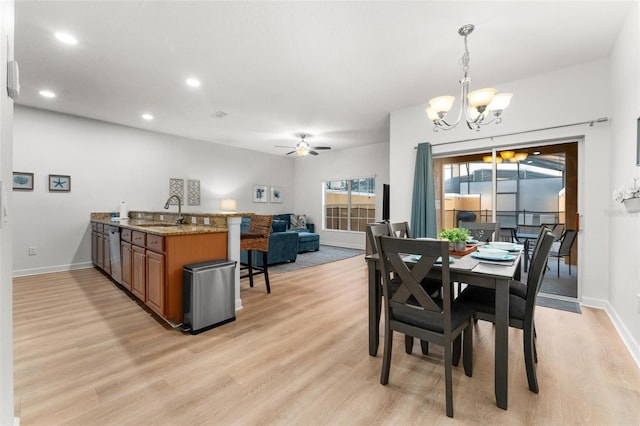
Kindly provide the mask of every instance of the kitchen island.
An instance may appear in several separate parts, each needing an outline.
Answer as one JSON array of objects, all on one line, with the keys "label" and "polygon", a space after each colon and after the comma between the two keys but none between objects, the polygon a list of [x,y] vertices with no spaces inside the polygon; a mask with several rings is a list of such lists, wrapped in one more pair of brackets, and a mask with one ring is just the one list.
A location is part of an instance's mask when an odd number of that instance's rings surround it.
[{"label": "kitchen island", "polygon": [[[91,213],[92,241],[92,261],[95,267],[100,269],[174,327],[182,323],[183,317],[182,293],[183,285],[183,265],[218,259],[240,260],[240,227],[241,217],[252,213],[214,214],[187,215],[187,221],[193,223],[177,225],[171,215],[149,212],[130,212],[130,219],[112,220],[109,213]],[[239,287],[239,264],[235,274],[235,310],[242,309]]]}]

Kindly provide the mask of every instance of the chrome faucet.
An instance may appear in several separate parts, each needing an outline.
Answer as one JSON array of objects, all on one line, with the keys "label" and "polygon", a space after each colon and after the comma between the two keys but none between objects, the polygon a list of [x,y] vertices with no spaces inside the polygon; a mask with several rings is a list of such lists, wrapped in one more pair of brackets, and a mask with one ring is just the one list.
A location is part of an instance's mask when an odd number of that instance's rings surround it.
[{"label": "chrome faucet", "polygon": [[176,224],[183,224],[184,220],[184,218],[181,213],[181,200],[179,196],[177,195],[171,195],[167,200],[164,206],[165,209],[169,209],[169,204],[170,202],[173,198],[177,199],[178,203],[178,216],[176,220]]}]

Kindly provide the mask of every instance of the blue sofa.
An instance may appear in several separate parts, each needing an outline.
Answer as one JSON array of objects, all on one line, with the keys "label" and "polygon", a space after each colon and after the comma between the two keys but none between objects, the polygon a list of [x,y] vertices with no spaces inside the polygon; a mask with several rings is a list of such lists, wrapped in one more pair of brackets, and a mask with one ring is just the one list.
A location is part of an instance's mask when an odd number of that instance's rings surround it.
[{"label": "blue sofa", "polygon": [[[290,229],[290,222],[289,218],[290,214],[285,214],[281,215],[274,215],[274,219],[272,223],[272,230],[269,241],[269,247],[267,255],[267,263],[270,265],[288,262],[295,262],[298,253],[306,251],[319,250],[319,235],[313,232],[315,229],[313,224],[307,224],[307,230],[294,230]],[[247,232],[250,221],[250,217],[243,217],[241,224],[241,232]],[[262,266],[262,256],[254,253],[252,259],[252,263],[256,266]],[[240,262],[246,264],[248,260],[246,251],[241,251]]]}]

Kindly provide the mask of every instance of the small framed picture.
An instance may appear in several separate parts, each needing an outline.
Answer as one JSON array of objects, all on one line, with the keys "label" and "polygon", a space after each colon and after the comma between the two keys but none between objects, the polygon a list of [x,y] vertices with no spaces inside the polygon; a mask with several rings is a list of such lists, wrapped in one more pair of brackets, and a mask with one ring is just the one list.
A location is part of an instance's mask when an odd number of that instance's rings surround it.
[{"label": "small framed picture", "polygon": [[262,203],[266,203],[267,201],[267,186],[259,185],[254,185],[253,190],[253,202]]},{"label": "small framed picture", "polygon": [[70,175],[57,175],[49,174],[49,192],[70,192]]},{"label": "small framed picture", "polygon": [[34,183],[33,181],[34,177],[34,173],[22,172],[13,172],[13,180],[12,178],[13,186],[13,190],[34,190]]},{"label": "small framed picture", "polygon": [[283,202],[283,198],[282,187],[276,186],[272,186],[270,189],[270,202],[273,203],[281,203]]}]

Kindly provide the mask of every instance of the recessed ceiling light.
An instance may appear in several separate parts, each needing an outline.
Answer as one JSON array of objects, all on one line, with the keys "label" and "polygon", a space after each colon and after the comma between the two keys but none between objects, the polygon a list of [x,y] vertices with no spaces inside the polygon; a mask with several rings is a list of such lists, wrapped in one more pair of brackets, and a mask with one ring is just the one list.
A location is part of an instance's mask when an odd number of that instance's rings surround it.
[{"label": "recessed ceiling light", "polygon": [[537,151],[533,152],[533,155],[539,155],[542,153],[540,151]]},{"label": "recessed ceiling light", "polygon": [[55,32],[55,37],[60,41],[66,44],[75,45],[78,43],[77,39],[72,35],[68,33],[62,32]]},{"label": "recessed ceiling light", "polygon": [[194,78],[189,78],[186,80],[186,84],[190,86],[195,88],[200,86],[201,84],[199,80]]},{"label": "recessed ceiling light", "polygon": [[38,93],[43,97],[48,98],[55,98],[56,96],[57,95],[53,92],[49,90],[42,90]]},{"label": "recessed ceiling light", "polygon": [[145,113],[141,115],[144,120],[150,121],[154,119],[153,115],[148,113]]}]

